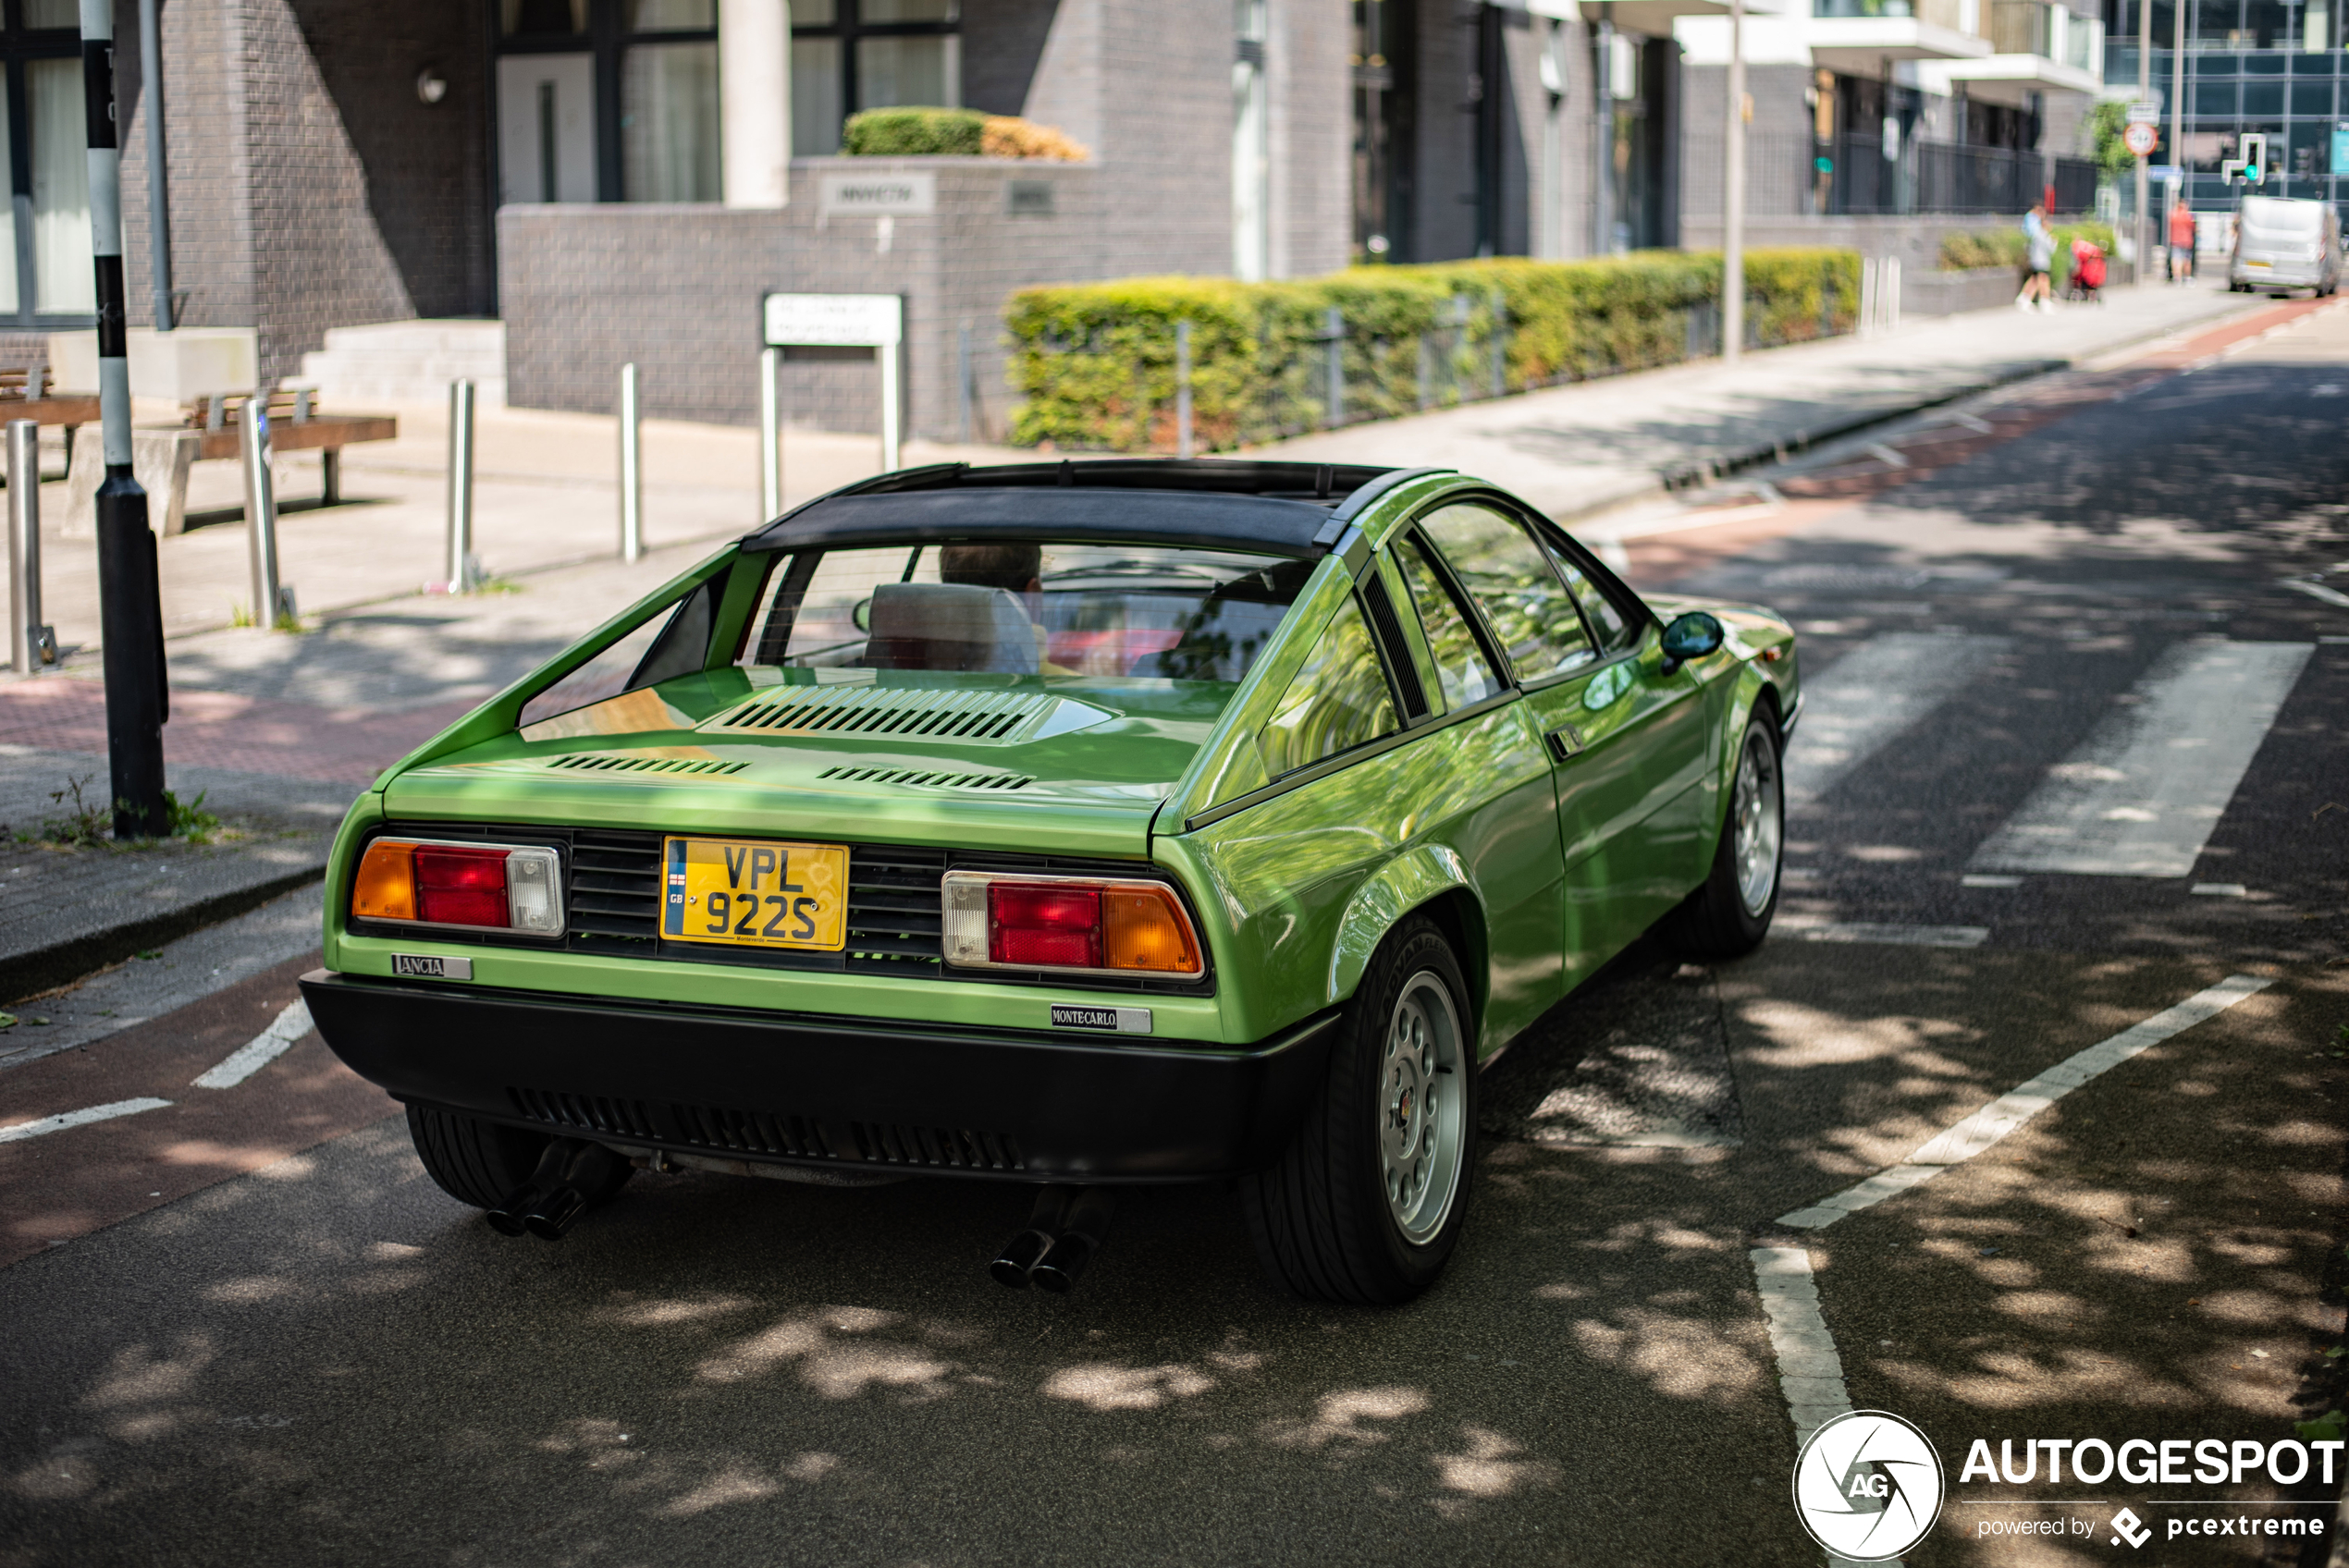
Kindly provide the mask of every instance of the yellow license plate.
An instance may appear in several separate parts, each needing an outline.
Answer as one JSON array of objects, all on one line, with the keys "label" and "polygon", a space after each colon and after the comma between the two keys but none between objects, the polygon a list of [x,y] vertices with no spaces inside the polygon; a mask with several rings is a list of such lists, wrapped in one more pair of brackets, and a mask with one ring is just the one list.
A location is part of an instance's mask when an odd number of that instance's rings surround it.
[{"label": "yellow license plate", "polygon": [[766,948],[836,951],[844,948],[849,851],[845,846],[769,840],[670,837],[664,839],[664,937],[668,939]]}]

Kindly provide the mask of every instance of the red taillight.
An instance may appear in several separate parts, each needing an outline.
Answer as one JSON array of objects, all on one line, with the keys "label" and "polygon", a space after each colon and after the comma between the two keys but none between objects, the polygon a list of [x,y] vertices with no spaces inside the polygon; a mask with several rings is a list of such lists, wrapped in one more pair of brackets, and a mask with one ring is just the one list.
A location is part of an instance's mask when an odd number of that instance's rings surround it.
[{"label": "red taillight", "polygon": [[418,846],[413,860],[419,919],[430,923],[502,928],[510,925],[506,866],[508,850],[442,846]]},{"label": "red taillight", "polygon": [[1205,973],[1201,944],[1176,891],[1164,882],[1136,879],[1101,879],[958,870],[948,872],[941,885],[942,948],[947,962],[959,968],[1003,968],[1106,974],[1139,972],[1171,977],[1198,977]]},{"label": "red taillight", "polygon": [[991,962],[1016,966],[1101,968],[1101,891],[1099,888],[996,882],[989,888],[988,955]]}]

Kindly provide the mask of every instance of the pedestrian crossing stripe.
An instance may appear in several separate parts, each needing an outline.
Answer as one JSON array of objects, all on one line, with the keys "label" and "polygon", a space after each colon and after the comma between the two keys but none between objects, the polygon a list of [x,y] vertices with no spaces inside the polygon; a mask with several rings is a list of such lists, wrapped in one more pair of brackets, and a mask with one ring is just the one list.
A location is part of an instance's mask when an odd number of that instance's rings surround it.
[{"label": "pedestrian crossing stripe", "polygon": [[2169,648],[2134,689],[2133,701],[2119,707],[2063,762],[2055,767],[2018,811],[1976,850],[1969,871],[2168,877],[2189,876],[2313,650],[2311,643],[2195,640]]},{"label": "pedestrian crossing stripe", "polygon": [[1802,722],[1789,747],[1786,770],[1788,804],[1797,810],[1814,803],[1896,738],[1921,722],[2011,646],[2008,637],[1900,632],[1875,637],[1850,651],[1820,675],[1804,679]]}]

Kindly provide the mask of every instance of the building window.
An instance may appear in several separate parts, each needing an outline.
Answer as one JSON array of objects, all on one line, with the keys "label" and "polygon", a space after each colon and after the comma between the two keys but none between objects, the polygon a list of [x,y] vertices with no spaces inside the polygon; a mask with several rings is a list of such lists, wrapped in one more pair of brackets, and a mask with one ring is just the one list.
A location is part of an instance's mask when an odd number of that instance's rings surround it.
[{"label": "building window", "polygon": [[721,199],[720,127],[716,0],[500,0],[497,81],[500,201],[507,202],[715,202]]},{"label": "building window", "polygon": [[13,198],[0,215],[0,320],[14,325],[86,324],[95,309],[79,14],[75,0],[0,0],[0,159],[5,159]]},{"label": "building window", "polygon": [[838,153],[845,119],[863,109],[904,105],[958,106],[960,103],[959,9],[957,0],[793,0],[792,71],[793,143],[797,155],[821,155]]}]

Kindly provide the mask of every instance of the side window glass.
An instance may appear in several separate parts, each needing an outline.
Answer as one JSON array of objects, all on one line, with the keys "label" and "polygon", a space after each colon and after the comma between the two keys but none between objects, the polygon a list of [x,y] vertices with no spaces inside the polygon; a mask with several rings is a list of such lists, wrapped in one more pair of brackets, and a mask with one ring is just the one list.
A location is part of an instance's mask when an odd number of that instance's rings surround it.
[{"label": "side window glass", "polygon": [[1295,675],[1258,737],[1267,778],[1277,777],[1396,731],[1399,727],[1387,683],[1365,621],[1355,601],[1349,596],[1331,619],[1304,666]]},{"label": "side window glass", "polygon": [[1396,551],[1396,557],[1426,634],[1447,712],[1498,693],[1503,686],[1473,633],[1460,606],[1454,599],[1416,538],[1407,538]]},{"label": "side window glass", "polygon": [[1581,608],[1601,646],[1608,655],[1622,652],[1638,643],[1638,630],[1623,612],[1571,559],[1545,540],[1543,546]]},{"label": "side window glass", "polygon": [[1575,603],[1534,541],[1516,521],[1482,506],[1455,505],[1433,513],[1419,525],[1484,613],[1519,680],[1538,680],[1595,661],[1596,655]]}]

